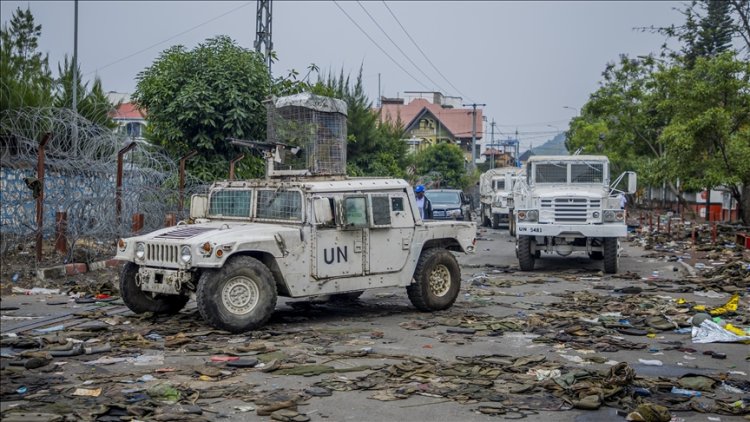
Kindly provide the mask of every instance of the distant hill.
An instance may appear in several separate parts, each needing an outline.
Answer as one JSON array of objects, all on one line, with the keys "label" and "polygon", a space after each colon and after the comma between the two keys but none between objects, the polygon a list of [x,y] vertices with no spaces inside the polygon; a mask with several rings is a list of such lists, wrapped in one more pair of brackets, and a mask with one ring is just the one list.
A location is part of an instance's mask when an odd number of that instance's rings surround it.
[{"label": "distant hill", "polygon": [[539,146],[526,151],[521,156],[521,161],[526,161],[530,155],[570,155],[570,153],[565,146],[565,133],[560,133],[550,140]]}]

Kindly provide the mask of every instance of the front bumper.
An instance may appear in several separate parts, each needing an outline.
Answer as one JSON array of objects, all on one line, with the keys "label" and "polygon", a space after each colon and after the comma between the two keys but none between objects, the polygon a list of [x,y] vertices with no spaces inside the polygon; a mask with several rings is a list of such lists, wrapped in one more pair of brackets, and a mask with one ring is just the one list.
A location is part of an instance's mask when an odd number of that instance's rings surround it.
[{"label": "front bumper", "polygon": [[564,225],[550,224],[542,224],[518,223],[516,230],[517,234],[526,236],[559,237],[627,237],[627,226],[623,224]]}]

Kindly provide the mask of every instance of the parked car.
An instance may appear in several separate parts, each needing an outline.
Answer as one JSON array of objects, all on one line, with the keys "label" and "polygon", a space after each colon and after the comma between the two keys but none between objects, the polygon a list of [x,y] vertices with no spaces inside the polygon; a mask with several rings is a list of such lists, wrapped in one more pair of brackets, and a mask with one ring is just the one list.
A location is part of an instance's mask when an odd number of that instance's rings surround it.
[{"label": "parked car", "polygon": [[433,219],[452,220],[460,220],[471,221],[471,200],[465,195],[463,191],[456,189],[433,189],[425,191],[425,194],[430,201],[433,213]]}]

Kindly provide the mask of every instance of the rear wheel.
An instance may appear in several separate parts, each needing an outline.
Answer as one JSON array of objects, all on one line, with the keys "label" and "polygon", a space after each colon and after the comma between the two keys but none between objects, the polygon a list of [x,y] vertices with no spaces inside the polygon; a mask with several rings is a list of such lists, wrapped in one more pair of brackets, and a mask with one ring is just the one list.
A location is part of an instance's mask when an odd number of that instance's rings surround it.
[{"label": "rear wheel", "polygon": [[261,262],[254,258],[246,256],[239,256],[230,260],[220,269],[216,271],[206,271],[200,279],[196,295],[199,310],[204,320],[214,327],[235,333],[245,332],[261,326],[269,319],[275,308],[277,297],[275,282],[269,269]]},{"label": "rear wheel", "polygon": [[142,290],[136,283],[136,279],[139,267],[135,263],[127,262],[124,266],[121,272],[120,283],[120,293],[124,303],[130,310],[137,314],[148,312],[152,312],[156,314],[174,314],[183,309],[189,300],[189,296],[179,295],[154,294]]},{"label": "rear wheel", "polygon": [[447,309],[455,302],[460,289],[460,269],[456,258],[448,251],[444,249],[434,248],[423,251],[416,268],[414,276],[415,283],[407,286],[408,297],[414,306],[421,311],[433,311]]},{"label": "rear wheel", "polygon": [[519,263],[519,266],[522,271],[533,271],[536,257],[536,253],[531,251],[532,241],[532,236],[519,236],[517,239],[517,255]]},{"label": "rear wheel", "polygon": [[492,217],[492,228],[494,229],[498,229],[500,224],[500,218],[499,214],[493,214]]},{"label": "rear wheel", "polygon": [[487,210],[485,205],[482,205],[480,209],[481,213],[481,221],[483,226],[488,227],[492,224],[490,220],[487,216]]},{"label": "rear wheel", "polygon": [[512,210],[509,212],[508,223],[508,227],[509,233],[511,236],[515,236],[515,223],[514,216]]},{"label": "rear wheel", "polygon": [[618,272],[619,263],[618,250],[618,238],[603,238],[603,256],[604,272],[609,274],[613,274]]}]

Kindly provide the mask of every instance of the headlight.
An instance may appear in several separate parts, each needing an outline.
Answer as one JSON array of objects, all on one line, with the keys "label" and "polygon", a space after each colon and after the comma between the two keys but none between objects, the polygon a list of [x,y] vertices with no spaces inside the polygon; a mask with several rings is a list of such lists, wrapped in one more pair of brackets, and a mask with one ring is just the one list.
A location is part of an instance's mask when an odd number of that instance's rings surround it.
[{"label": "headlight", "polygon": [[191,261],[192,255],[191,250],[189,246],[182,246],[180,255],[180,259],[185,263],[189,263]]},{"label": "headlight", "polygon": [[137,259],[144,259],[145,255],[145,245],[143,242],[139,242],[136,244],[135,251],[135,255]]},{"label": "headlight", "polygon": [[530,221],[537,221],[539,214],[537,210],[530,210],[528,211],[527,212],[527,220]]},{"label": "headlight", "polygon": [[461,215],[461,210],[459,209],[454,209],[450,210],[447,210],[447,215],[451,217],[457,217]]},{"label": "headlight", "polygon": [[603,214],[603,220],[606,222],[614,222],[615,220],[615,211],[613,210],[605,210]]}]

